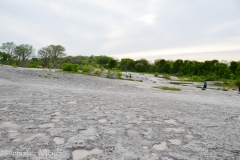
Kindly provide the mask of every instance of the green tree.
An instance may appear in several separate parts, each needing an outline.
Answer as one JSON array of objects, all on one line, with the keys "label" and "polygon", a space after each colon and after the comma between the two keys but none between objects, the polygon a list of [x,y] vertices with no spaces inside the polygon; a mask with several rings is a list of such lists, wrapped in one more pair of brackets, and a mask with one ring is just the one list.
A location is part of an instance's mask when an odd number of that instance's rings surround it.
[{"label": "green tree", "polygon": [[109,58],[108,63],[108,67],[109,69],[116,68],[117,64],[118,66],[118,61],[112,58]]},{"label": "green tree", "polygon": [[13,42],[6,42],[5,44],[4,42],[0,48],[1,51],[6,53],[8,56],[7,57],[9,65],[13,64],[12,63],[12,60],[14,56],[14,53],[16,46]]},{"label": "green tree", "polygon": [[136,63],[135,66],[135,70],[139,72],[144,72],[146,70],[144,65],[141,63]]},{"label": "green tree", "polygon": [[23,61],[22,62],[22,67],[26,67],[26,61],[34,55],[34,51],[35,51],[33,47],[33,46],[26,44],[22,44],[18,46],[17,45],[14,51],[17,56],[18,56],[19,60]]},{"label": "green tree", "polygon": [[7,60],[8,56],[9,55],[3,52],[0,52],[0,62],[4,62],[4,64]]},{"label": "green tree", "polygon": [[65,56],[67,54],[63,53],[65,52],[65,48],[63,46],[59,45],[51,45],[47,47],[51,50],[50,51],[51,57],[53,61],[54,68],[56,68],[56,63],[57,59]]},{"label": "green tree", "polygon": [[121,58],[120,67],[122,70],[132,70],[134,68],[134,64],[136,64],[133,62],[135,61],[129,58],[123,58],[122,60]]},{"label": "green tree", "polygon": [[230,63],[230,67],[229,67],[231,71],[231,72],[235,74],[238,67],[238,63],[234,61],[231,61]]},{"label": "green tree", "polygon": [[41,48],[38,52],[38,56],[40,60],[41,58],[42,64],[44,67],[49,67],[50,58],[51,54],[51,49],[48,47],[50,46],[46,47]]},{"label": "green tree", "polygon": [[97,63],[101,65],[102,66],[107,65],[109,61],[109,59],[110,57],[105,56],[101,55],[100,56],[96,56],[95,58]]},{"label": "green tree", "polygon": [[182,65],[183,65],[183,60],[179,59],[175,61],[173,65],[173,73],[179,73]]},{"label": "green tree", "polygon": [[135,70],[139,72],[143,72],[150,71],[150,67],[151,69],[149,62],[145,59],[142,59],[135,61]]}]

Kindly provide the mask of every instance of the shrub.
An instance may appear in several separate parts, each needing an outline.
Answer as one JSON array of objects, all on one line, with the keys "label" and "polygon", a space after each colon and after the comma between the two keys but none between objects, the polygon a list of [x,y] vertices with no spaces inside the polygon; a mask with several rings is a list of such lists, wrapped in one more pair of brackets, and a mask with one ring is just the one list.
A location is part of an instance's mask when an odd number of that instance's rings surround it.
[{"label": "shrub", "polygon": [[157,72],[155,72],[154,75],[154,77],[158,77],[159,73]]},{"label": "shrub", "polygon": [[240,86],[240,78],[239,80],[237,80],[233,83],[237,86]]},{"label": "shrub", "polygon": [[193,76],[189,79],[192,81],[199,82],[204,82],[205,80],[205,78],[201,76]]},{"label": "shrub", "polygon": [[122,71],[121,73],[118,69],[115,68],[111,68],[113,69],[109,69],[107,75],[108,78],[115,79],[120,79],[122,75]]},{"label": "shrub", "polygon": [[63,69],[62,67],[63,71],[75,72],[78,72],[79,68],[80,67],[76,64],[68,63],[64,63],[63,65]]},{"label": "shrub", "polygon": [[13,62],[12,67],[16,68],[18,66],[14,63]]},{"label": "shrub", "polygon": [[226,85],[223,85],[222,87],[222,91],[228,91],[228,89]]},{"label": "shrub", "polygon": [[101,70],[96,70],[94,73],[94,75],[99,76],[101,75],[103,71]]},{"label": "shrub", "polygon": [[90,74],[88,75],[93,75],[95,70],[95,68],[93,66],[89,65],[84,65],[82,68],[82,72],[85,73]]},{"label": "shrub", "polygon": [[171,78],[168,74],[164,74],[163,77],[164,78],[170,80]]}]

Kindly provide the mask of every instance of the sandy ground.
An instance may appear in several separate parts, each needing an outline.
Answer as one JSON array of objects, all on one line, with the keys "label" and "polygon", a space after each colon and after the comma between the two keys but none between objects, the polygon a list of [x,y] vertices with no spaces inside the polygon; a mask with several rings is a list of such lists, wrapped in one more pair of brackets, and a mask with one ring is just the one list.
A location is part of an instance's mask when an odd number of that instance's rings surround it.
[{"label": "sandy ground", "polygon": [[[234,91],[226,92],[214,90],[203,91],[193,86],[178,86],[170,84],[167,80],[153,77],[153,75],[145,75],[133,74],[134,79],[143,79],[143,82],[116,80],[78,74],[71,74],[33,69],[13,68],[9,66],[0,66],[0,159],[10,160],[17,159],[31,159],[36,160],[48,159],[65,160],[69,159],[78,160],[82,159],[135,160],[153,160],[162,159],[166,160],[185,159],[240,159],[240,95]],[[172,86],[182,88],[179,92],[159,90],[152,86]]]}]

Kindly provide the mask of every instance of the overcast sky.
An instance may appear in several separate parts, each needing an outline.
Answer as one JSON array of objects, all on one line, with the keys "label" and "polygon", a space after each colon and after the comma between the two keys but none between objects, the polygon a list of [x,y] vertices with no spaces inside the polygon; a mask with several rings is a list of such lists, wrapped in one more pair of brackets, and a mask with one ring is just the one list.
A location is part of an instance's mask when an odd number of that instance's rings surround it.
[{"label": "overcast sky", "polygon": [[29,44],[33,46],[37,52],[40,48],[53,44],[58,44],[65,47],[67,55],[84,55],[88,56],[93,55],[105,55],[114,57],[119,59],[124,58],[131,58],[135,59],[145,58],[151,61],[162,58],[171,60],[180,59],[186,59],[203,61],[208,59],[229,60],[240,60],[240,0],[0,0],[0,17],[1,21],[0,30],[0,43],[13,42],[17,44]]}]

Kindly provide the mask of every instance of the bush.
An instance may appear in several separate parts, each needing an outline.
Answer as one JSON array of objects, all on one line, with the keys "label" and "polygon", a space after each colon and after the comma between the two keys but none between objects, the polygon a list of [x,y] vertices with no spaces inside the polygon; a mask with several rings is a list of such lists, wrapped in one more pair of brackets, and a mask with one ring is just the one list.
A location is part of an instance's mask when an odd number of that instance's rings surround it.
[{"label": "bush", "polygon": [[211,75],[207,75],[205,81],[214,81],[219,79],[220,77],[217,75],[213,74]]},{"label": "bush", "polygon": [[82,68],[82,72],[85,73],[90,74],[88,75],[93,75],[95,70],[95,68],[93,66],[89,65],[84,65]]},{"label": "bush", "polygon": [[228,91],[228,89],[226,85],[223,85],[222,87],[222,91]]},{"label": "bush", "polygon": [[99,76],[101,75],[103,71],[101,70],[96,70],[94,73],[94,75]]},{"label": "bush", "polygon": [[164,74],[163,77],[164,78],[170,80],[171,78],[168,74]]},{"label": "bush", "polygon": [[239,80],[237,80],[233,83],[237,86],[240,86],[240,78]]},{"label": "bush", "polygon": [[158,77],[159,73],[157,72],[155,72],[154,75],[154,77]]},{"label": "bush", "polygon": [[191,79],[191,81],[200,82],[204,82],[205,81],[204,77],[200,76],[193,76],[189,79]]},{"label": "bush", "polygon": [[122,71],[121,73],[118,69],[115,68],[111,68],[113,69],[109,69],[107,75],[108,78],[115,79],[120,79],[122,75]]},{"label": "bush", "polygon": [[12,67],[16,68],[18,66],[14,63],[13,62]]},{"label": "bush", "polygon": [[68,63],[64,63],[62,68],[64,72],[65,71],[74,72],[78,72],[79,68],[80,67],[76,64]]}]

